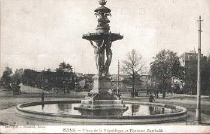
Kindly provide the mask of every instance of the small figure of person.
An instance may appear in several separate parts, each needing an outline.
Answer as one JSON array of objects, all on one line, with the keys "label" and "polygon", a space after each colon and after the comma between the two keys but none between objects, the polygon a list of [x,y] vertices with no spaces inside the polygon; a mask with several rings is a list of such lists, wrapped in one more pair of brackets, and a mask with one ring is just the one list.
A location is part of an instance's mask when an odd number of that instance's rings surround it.
[{"label": "small figure of person", "polygon": [[109,95],[113,95],[113,89],[109,89],[108,91]]},{"label": "small figure of person", "polygon": [[41,97],[42,103],[44,100],[45,94],[43,93],[45,92],[42,92]]},{"label": "small figure of person", "polygon": [[150,92],[149,101],[150,102],[156,101],[155,100],[152,94]]},{"label": "small figure of person", "polygon": [[21,94],[21,89],[23,88],[23,84],[24,83],[20,82],[19,87],[19,94]]},{"label": "small figure of person", "polygon": [[12,83],[12,84],[11,88],[12,86],[13,95],[17,95],[18,93],[19,88],[18,87],[17,83],[13,82],[15,83]]},{"label": "small figure of person", "polygon": [[153,106],[149,106],[150,115],[153,115],[154,107]]},{"label": "small figure of person", "polygon": [[[45,96],[44,92],[42,92],[41,97],[42,102],[44,102],[44,98]],[[42,111],[44,108],[44,103],[42,103]]]}]

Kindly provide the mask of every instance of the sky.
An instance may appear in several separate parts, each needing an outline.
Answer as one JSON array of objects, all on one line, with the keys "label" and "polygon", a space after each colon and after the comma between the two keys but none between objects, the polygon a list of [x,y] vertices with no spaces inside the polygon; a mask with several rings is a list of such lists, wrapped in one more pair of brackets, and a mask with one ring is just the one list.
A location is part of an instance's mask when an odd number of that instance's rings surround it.
[{"label": "sky", "polygon": [[[82,35],[90,32],[94,32],[98,21],[94,15],[94,10],[99,7],[98,0],[1,0],[1,42],[0,72],[2,72],[7,65],[15,70],[17,68],[28,68],[37,70],[41,70],[49,68],[54,69],[58,67],[59,63],[64,61],[72,65],[76,72],[87,73],[97,73],[94,58],[94,51],[89,41],[82,39]],[[128,52],[135,48],[142,56],[144,62],[149,69],[149,64],[160,50],[167,49],[177,52],[178,56],[185,52],[195,49],[197,52],[198,40],[198,18],[200,14],[203,20],[202,25],[202,53],[207,56],[210,52],[210,0],[124,0],[108,0],[106,6],[112,10],[110,21],[111,32],[123,34],[124,38],[113,43],[112,48],[113,56],[110,68],[110,73],[117,73],[117,59],[121,61],[125,59]]]}]

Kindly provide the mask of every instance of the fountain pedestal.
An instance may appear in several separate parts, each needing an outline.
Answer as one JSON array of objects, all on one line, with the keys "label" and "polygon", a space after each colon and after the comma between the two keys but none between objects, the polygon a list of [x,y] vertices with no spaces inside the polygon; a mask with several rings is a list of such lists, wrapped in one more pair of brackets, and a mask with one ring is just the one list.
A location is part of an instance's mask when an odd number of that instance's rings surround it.
[{"label": "fountain pedestal", "polygon": [[94,85],[93,89],[89,94],[84,100],[81,100],[81,104],[80,107],[75,107],[75,109],[80,111],[82,115],[102,116],[122,116],[123,113],[128,109],[118,95],[115,94],[111,89],[111,81],[109,78],[103,77],[94,76]]},{"label": "fountain pedestal", "polygon": [[109,91],[111,87],[111,82],[109,78],[101,77],[98,76],[98,75],[94,75],[92,79],[93,79],[93,89],[89,92],[94,94],[97,93],[97,94],[100,93],[105,93]]},{"label": "fountain pedestal", "polygon": [[80,111],[81,113],[81,115],[96,116],[122,116],[122,114],[129,108],[127,107],[126,107],[122,100],[95,100],[92,98],[88,98],[90,99],[82,100],[81,102],[81,106],[79,107],[75,107],[75,109]]}]

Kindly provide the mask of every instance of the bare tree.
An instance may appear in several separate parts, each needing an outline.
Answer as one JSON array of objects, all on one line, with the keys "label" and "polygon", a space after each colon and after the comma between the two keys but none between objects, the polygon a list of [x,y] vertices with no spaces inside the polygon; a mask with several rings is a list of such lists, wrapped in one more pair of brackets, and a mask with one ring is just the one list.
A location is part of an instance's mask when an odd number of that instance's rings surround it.
[{"label": "bare tree", "polygon": [[134,48],[132,51],[127,53],[127,57],[126,60],[123,60],[122,69],[123,73],[124,73],[130,76],[132,80],[132,90],[131,94],[133,98],[135,95],[135,89],[136,77],[140,75],[144,70],[144,64],[142,60],[142,55],[138,53],[137,52]]}]

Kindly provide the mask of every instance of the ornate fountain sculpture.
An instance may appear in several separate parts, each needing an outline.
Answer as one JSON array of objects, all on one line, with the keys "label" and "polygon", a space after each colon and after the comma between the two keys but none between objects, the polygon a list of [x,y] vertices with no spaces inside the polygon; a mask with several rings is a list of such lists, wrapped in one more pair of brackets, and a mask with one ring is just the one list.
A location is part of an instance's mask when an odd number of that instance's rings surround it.
[{"label": "ornate fountain sculpture", "polygon": [[86,99],[81,101],[81,106],[74,109],[80,110],[81,113],[91,115],[91,114],[96,115],[121,115],[127,108],[123,103],[119,96],[114,93],[111,89],[111,81],[109,77],[109,67],[111,63],[112,57],[112,49],[111,51],[112,42],[123,38],[123,36],[117,33],[111,33],[109,25],[110,21],[107,16],[111,16],[111,11],[109,8],[105,7],[107,1],[103,0],[100,0],[99,3],[101,5],[99,8],[95,9],[95,14],[98,20],[98,24],[96,28],[96,32],[92,33],[84,34],[82,38],[88,40],[94,49],[96,65],[98,71],[97,75],[94,76],[94,85],[93,89],[89,95],[85,98]]}]

